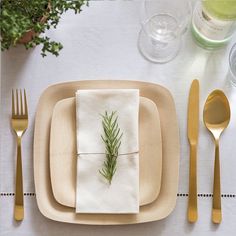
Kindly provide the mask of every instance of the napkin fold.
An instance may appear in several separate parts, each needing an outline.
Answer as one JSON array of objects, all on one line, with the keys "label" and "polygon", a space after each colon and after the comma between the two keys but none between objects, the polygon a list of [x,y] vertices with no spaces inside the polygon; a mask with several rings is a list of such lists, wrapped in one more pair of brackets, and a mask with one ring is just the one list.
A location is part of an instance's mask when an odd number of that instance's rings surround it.
[{"label": "napkin fold", "polygon": [[[138,127],[139,105],[139,90],[133,89],[98,89],[96,90],[78,90],[76,93],[76,115],[77,137],[77,174],[76,197],[76,213],[139,213],[139,154]],[[101,134],[103,134],[102,119],[101,115],[106,112],[110,113],[115,110],[118,117],[118,124],[123,135],[121,141],[121,145],[119,149],[119,155],[117,159],[117,169],[110,186],[106,180],[98,171],[102,169],[105,158],[105,145],[101,138]]]}]

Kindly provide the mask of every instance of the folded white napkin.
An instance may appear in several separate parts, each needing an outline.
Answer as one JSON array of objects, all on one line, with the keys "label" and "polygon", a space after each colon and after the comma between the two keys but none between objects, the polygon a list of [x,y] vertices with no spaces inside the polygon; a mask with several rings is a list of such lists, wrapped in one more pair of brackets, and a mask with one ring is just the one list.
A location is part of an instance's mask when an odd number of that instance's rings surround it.
[{"label": "folded white napkin", "polygon": [[[99,89],[97,90],[80,90],[76,92],[76,111],[77,133],[77,152],[78,156],[77,167],[76,211],[78,213],[139,213],[139,162],[138,127],[139,99],[139,90],[133,89]],[[106,112],[110,113],[115,110],[118,117],[118,124],[123,135],[121,141],[121,145],[119,151],[119,155],[117,159],[117,169],[110,186],[106,180],[98,171],[102,169],[105,158],[105,145],[101,138],[101,134],[103,134],[102,119],[101,115]]]}]

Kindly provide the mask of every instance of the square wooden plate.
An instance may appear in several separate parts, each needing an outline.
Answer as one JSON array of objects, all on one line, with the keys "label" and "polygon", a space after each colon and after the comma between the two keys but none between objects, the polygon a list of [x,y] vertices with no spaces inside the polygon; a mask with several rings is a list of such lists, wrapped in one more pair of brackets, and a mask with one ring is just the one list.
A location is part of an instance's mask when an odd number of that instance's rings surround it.
[{"label": "square wooden plate", "polygon": [[[179,164],[180,145],[179,144],[179,132],[174,101],[169,91],[163,87],[156,84],[134,81],[124,81],[101,80],[97,81],[86,81],[70,82],[54,85],[47,88],[41,96],[38,104],[35,121],[34,144],[34,173],[36,196],[37,202],[39,209],[44,216],[53,220],[64,222],[82,224],[105,225],[132,224],[153,221],[162,219],[166,217],[171,213],[175,206],[176,202],[178,186]],[[60,204],[56,201],[53,195],[50,178],[49,154],[50,132],[52,114],[55,104],[59,101],[66,98],[73,97],[75,93],[78,89],[105,89],[108,88],[134,88],[140,90],[140,96],[151,99],[156,105],[159,112],[161,126],[162,142],[162,176],[160,193],[157,199],[150,204],[140,207],[140,214],[76,214],[73,208],[67,207]]]},{"label": "square wooden plate", "polygon": [[[50,172],[53,194],[56,200],[61,204],[66,206],[75,208],[76,200],[76,183],[77,161],[76,138],[76,103],[75,98],[68,98],[58,101],[53,110],[50,134]],[[148,204],[154,201],[157,197],[159,193],[161,185],[162,159],[162,151],[161,132],[159,114],[156,106],[154,102],[144,97],[140,97],[139,116],[139,192],[140,206]]]}]

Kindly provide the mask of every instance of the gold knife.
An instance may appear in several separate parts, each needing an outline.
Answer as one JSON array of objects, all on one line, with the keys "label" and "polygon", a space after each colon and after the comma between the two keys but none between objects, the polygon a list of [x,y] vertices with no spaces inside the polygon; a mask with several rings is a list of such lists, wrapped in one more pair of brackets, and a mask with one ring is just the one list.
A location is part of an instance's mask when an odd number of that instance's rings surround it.
[{"label": "gold knife", "polygon": [[188,209],[188,221],[192,223],[196,222],[198,217],[197,202],[197,149],[198,143],[199,121],[199,81],[195,79],[192,83],[190,90],[188,108],[188,138],[190,146],[190,157],[189,178],[189,188]]}]

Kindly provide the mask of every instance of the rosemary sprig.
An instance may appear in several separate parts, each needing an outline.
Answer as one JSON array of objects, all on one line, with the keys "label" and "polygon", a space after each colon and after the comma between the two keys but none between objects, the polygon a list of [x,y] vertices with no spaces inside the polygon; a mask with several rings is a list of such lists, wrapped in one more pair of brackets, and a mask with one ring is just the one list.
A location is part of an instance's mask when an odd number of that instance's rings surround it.
[{"label": "rosemary sprig", "polygon": [[121,144],[121,140],[123,133],[120,133],[120,128],[119,128],[117,120],[118,120],[118,116],[115,116],[116,112],[112,111],[110,115],[106,110],[105,113],[102,117],[103,118],[102,123],[104,133],[101,137],[105,145],[105,151],[106,155],[105,160],[103,164],[103,168],[98,172],[109,182],[107,183],[111,184],[112,179],[116,171],[116,168],[118,153]]}]

